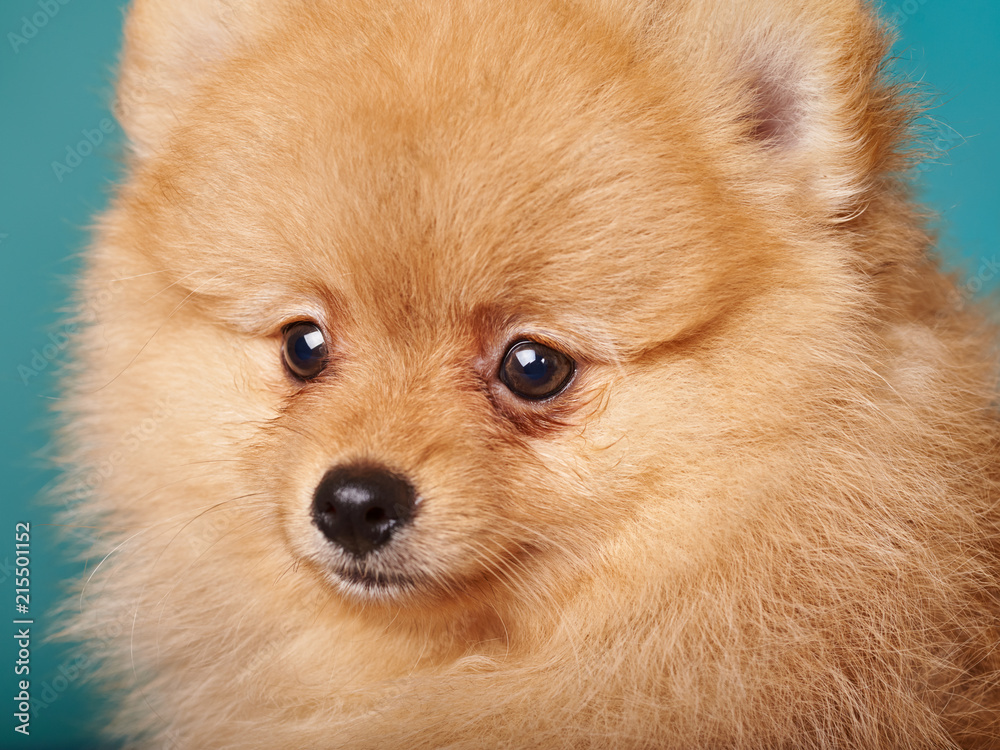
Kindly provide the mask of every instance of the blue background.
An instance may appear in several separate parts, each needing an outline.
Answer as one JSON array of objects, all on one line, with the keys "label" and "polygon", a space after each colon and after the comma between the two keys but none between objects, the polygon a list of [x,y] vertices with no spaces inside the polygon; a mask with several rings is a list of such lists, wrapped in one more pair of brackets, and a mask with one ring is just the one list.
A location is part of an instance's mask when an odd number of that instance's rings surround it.
[{"label": "blue background", "polygon": [[[41,633],[55,625],[50,614],[62,591],[60,581],[79,571],[80,565],[69,560],[46,508],[36,501],[54,475],[46,463],[48,412],[56,388],[51,374],[61,359],[59,321],[78,256],[87,243],[87,222],[104,204],[117,169],[116,156],[121,134],[115,124],[100,146],[69,173],[55,175],[52,162],[65,162],[67,148],[78,143],[87,131],[97,131],[109,114],[114,65],[119,45],[123,3],[116,0],[3,0],[0,15],[0,253],[3,264],[0,280],[0,393],[3,429],[0,433],[0,610],[0,636],[5,636],[13,615],[14,581],[7,571],[13,560],[14,522],[28,519],[32,524],[32,611],[35,621],[31,676],[33,696],[56,697],[32,721],[30,739],[14,733],[13,709],[15,645],[9,636],[0,648],[0,746],[51,749],[89,747],[99,720],[100,700],[85,683],[86,671],[69,680],[78,651],[68,645],[42,642]],[[890,0],[883,8],[900,31],[896,66],[937,93],[937,104],[924,123],[928,138],[939,153],[918,170],[925,198],[941,215],[943,252],[970,293],[980,288],[979,268],[998,253],[1000,145],[1000,3],[983,0],[954,3],[943,0]],[[997,279],[985,284],[979,294],[996,294]]]}]

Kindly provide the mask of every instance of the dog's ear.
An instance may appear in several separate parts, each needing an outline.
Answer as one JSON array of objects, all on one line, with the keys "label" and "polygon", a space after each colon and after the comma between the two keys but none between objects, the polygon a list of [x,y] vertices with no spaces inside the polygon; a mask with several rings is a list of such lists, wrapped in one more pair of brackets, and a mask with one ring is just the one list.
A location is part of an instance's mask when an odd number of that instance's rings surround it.
[{"label": "dog's ear", "polygon": [[261,0],[132,0],[125,25],[123,53],[114,111],[128,137],[132,151],[141,157],[155,150],[164,136],[177,122],[186,98],[202,76],[269,21]]},{"label": "dog's ear", "polygon": [[865,194],[877,184],[879,177],[901,166],[898,149],[909,123],[910,111],[884,73],[884,62],[891,39],[867,3],[856,0],[739,0],[681,0],[660,3],[660,50],[675,62],[702,76],[702,108],[713,113],[725,138],[744,140],[760,159],[756,161],[757,176],[780,190],[808,191],[830,211],[830,217],[849,216],[865,205]]}]

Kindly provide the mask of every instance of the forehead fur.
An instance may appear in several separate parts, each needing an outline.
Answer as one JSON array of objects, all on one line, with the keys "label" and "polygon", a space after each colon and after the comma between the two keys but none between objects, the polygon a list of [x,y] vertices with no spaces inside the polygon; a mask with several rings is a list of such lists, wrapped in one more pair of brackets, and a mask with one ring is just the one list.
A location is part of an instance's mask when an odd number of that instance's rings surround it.
[{"label": "forehead fur", "polygon": [[[572,328],[633,332],[639,347],[681,334],[745,293],[738,279],[751,280],[758,291],[783,257],[740,186],[740,172],[762,161],[745,136],[750,126],[705,104],[712,81],[692,80],[684,69],[649,51],[634,20],[542,4],[500,17],[474,5],[463,8],[433,8],[399,22],[391,12],[354,14],[325,5],[296,11],[220,64],[191,98],[183,127],[174,131],[164,151],[141,166],[128,195],[144,217],[142,248],[154,259],[164,251],[182,284],[242,326],[264,325],[268,304],[299,298],[348,309],[354,314],[436,320],[486,308],[510,317]],[[743,142],[743,160],[733,160],[731,144]]]}]

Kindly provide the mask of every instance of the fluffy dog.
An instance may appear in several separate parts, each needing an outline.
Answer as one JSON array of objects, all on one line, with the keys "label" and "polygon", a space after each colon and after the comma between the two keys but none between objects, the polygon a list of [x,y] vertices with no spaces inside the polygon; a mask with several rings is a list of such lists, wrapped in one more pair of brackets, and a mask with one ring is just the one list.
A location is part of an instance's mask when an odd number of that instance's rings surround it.
[{"label": "fluffy dog", "polygon": [[64,404],[70,523],[98,528],[71,633],[91,643],[108,684],[123,691],[110,731],[143,748],[1000,748],[1000,445],[993,332],[940,271],[905,179],[914,102],[883,70],[887,35],[869,8],[852,0],[542,0],[529,2],[136,0],[128,15],[118,111],[130,144],[125,179],[99,225],[80,285],[80,309],[94,313],[78,340]]}]

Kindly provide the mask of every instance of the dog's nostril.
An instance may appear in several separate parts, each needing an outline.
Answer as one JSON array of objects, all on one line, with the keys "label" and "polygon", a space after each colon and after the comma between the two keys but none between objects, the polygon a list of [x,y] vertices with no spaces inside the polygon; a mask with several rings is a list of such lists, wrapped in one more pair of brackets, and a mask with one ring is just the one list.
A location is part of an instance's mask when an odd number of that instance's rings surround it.
[{"label": "dog's nostril", "polygon": [[354,556],[361,557],[386,544],[396,530],[410,520],[416,503],[415,491],[407,480],[382,467],[369,465],[351,465],[332,468],[323,478],[315,490],[312,509],[313,521],[329,540]]}]

